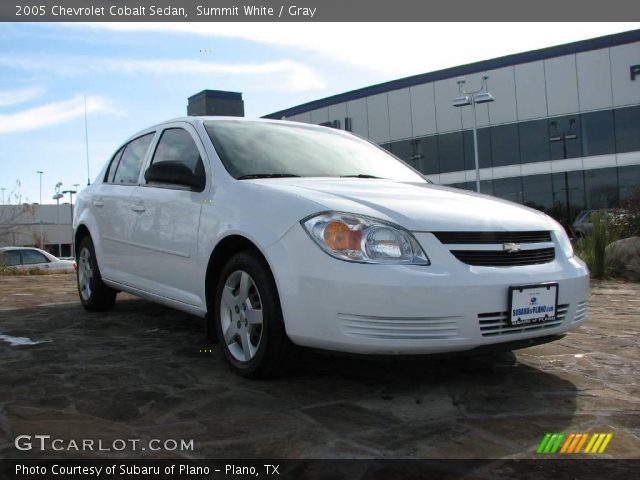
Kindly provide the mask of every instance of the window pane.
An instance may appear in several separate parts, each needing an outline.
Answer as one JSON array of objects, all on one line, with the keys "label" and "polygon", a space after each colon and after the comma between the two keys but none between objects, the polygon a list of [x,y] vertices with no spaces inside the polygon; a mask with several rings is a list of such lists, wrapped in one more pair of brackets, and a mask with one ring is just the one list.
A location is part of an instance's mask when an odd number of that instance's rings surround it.
[{"label": "window pane", "polygon": [[417,164],[418,163],[411,159],[411,149],[409,140],[402,140],[404,141],[399,141],[388,144],[383,144],[379,146],[386,149],[409,165],[415,168],[418,168]]},{"label": "window pane", "polygon": [[546,212],[551,212],[553,205],[553,196],[552,179],[550,174],[545,174],[543,175],[536,175],[526,176],[522,178],[523,186],[523,203],[527,206]]},{"label": "window pane", "polygon": [[587,206],[588,209],[592,209],[609,208],[617,206],[618,202],[618,189],[617,172],[616,168],[607,168],[603,169],[587,170],[584,172],[585,178],[585,183]]},{"label": "window pane", "polygon": [[612,110],[587,113],[581,116],[582,147],[584,156],[589,156],[609,154],[615,153],[614,129],[613,125],[614,123],[613,112]]},{"label": "window pane", "polygon": [[618,167],[619,189],[619,197],[621,201],[628,198],[638,189],[640,189],[640,164],[635,166]]},{"label": "window pane", "polygon": [[[584,184],[584,176],[582,171],[557,173],[552,175],[553,189],[553,206],[552,215],[558,220],[566,226],[570,224],[580,212],[586,208],[586,204]],[[569,205],[569,209],[567,209],[567,200]]]},{"label": "window pane", "polygon": [[115,174],[114,183],[119,184],[137,184],[141,167],[147,150],[154,134],[150,133],[134,140],[127,144]]},{"label": "window pane", "polygon": [[522,203],[522,186],[521,177],[512,177],[514,178],[496,179],[493,180],[493,194],[498,197],[518,203]]},{"label": "window pane", "polygon": [[21,264],[20,253],[18,250],[9,250],[0,254],[0,266],[15,266]]},{"label": "window pane", "polygon": [[640,150],[640,106],[618,109],[615,110],[615,125],[616,147],[616,151],[620,153]]},{"label": "window pane", "polygon": [[169,161],[177,161],[182,163],[188,167],[194,173],[203,172],[202,162],[199,151],[192,137],[186,130],[179,128],[168,129],[163,132],[153,157],[152,164]]},{"label": "window pane", "polygon": [[492,162],[493,167],[520,164],[518,125],[514,124],[491,127],[491,140]]},{"label": "window pane", "polygon": [[[491,153],[491,141],[490,128],[481,128],[477,130],[478,139],[479,165],[480,168],[488,168],[492,166]],[[463,132],[464,136],[465,170],[475,170],[475,162],[473,138],[473,130],[466,130]]]},{"label": "window pane", "polygon": [[438,155],[440,166],[440,173],[444,173],[457,171],[461,171],[465,169],[463,139],[462,132],[455,132],[439,135],[437,139],[438,143]]},{"label": "window pane", "polygon": [[550,159],[549,137],[548,120],[539,120],[519,123],[519,134],[521,161],[523,163],[529,163],[547,161]]},{"label": "window pane", "polygon": [[399,158],[409,165],[426,175],[434,174],[438,174],[437,153],[437,142],[435,136],[419,138],[394,142],[390,145],[390,151]]},{"label": "window pane", "polygon": [[481,180],[480,185],[480,192],[484,194],[490,195],[494,195],[493,181],[491,180]]},{"label": "window pane", "polygon": [[113,156],[106,174],[105,177],[105,181],[109,182],[113,182],[113,179],[121,156],[124,150],[124,147],[122,147]]},{"label": "window pane", "polygon": [[580,133],[580,116],[575,116],[560,117],[549,120],[549,135],[551,159],[560,159],[581,157],[582,153]]},{"label": "window pane", "polygon": [[22,258],[22,263],[25,265],[38,264],[45,263],[49,263],[48,259],[44,255],[39,252],[32,250],[21,250]]}]

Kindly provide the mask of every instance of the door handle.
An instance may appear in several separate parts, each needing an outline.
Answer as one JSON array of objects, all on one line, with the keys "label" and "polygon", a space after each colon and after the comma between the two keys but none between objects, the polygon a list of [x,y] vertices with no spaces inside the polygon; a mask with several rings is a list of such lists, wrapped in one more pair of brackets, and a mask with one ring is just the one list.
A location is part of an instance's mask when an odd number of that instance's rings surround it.
[{"label": "door handle", "polygon": [[146,209],[144,205],[135,205],[131,207],[133,211],[138,212],[144,212]]},{"label": "door handle", "polygon": [[93,202],[93,206],[98,207],[103,207],[104,204],[103,203],[101,200],[94,200]]}]

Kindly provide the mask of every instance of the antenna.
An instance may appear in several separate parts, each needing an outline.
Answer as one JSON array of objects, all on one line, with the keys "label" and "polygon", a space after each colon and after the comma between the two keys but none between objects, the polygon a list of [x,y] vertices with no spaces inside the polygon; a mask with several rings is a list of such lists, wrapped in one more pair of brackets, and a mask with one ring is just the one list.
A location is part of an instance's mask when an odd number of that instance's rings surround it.
[{"label": "antenna", "polygon": [[90,168],[89,157],[88,136],[88,132],[87,109],[87,105],[86,94],[82,97],[84,97],[84,102],[85,124],[85,137],[86,151],[87,173],[87,185],[90,185]]}]

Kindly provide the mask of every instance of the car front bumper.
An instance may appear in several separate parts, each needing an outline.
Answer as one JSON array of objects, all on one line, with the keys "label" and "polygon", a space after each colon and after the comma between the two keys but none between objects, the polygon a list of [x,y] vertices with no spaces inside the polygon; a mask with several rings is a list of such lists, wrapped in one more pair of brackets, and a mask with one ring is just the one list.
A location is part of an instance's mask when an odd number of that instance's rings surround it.
[{"label": "car front bumper", "polygon": [[[589,275],[584,263],[577,258],[564,258],[557,244],[555,260],[546,264],[510,267],[479,267],[467,265],[458,260],[430,233],[414,234],[433,263],[428,266],[363,264],[347,262],[330,257],[311,240],[300,225],[296,225],[281,239],[267,249],[266,254],[277,282],[287,332],[292,341],[299,345],[343,352],[369,354],[421,354],[455,352],[475,349],[483,346],[562,334],[581,325],[586,318],[586,306],[589,290]],[[517,327],[509,327],[507,316],[509,287],[542,283],[558,282],[558,314],[555,322]]]}]

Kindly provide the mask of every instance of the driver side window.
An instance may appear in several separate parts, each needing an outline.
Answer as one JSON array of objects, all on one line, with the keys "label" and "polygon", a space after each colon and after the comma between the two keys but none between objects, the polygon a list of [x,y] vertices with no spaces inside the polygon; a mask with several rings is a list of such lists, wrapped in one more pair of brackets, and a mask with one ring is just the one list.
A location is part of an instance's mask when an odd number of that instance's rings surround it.
[{"label": "driver side window", "polygon": [[201,177],[205,176],[204,166],[197,146],[190,134],[185,130],[181,128],[169,128],[163,132],[155,151],[151,164],[155,164],[163,162],[179,162],[183,164],[196,176]]}]

